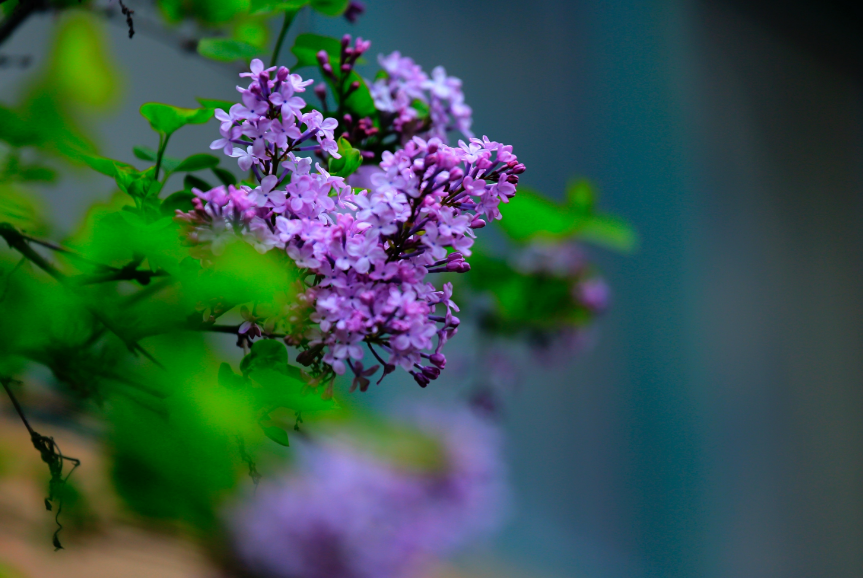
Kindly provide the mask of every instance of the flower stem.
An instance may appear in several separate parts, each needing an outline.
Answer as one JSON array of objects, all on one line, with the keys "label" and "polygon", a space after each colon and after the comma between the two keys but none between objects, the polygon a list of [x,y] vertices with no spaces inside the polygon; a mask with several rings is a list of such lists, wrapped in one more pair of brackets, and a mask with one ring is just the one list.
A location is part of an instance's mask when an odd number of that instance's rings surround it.
[{"label": "flower stem", "polygon": [[286,9],[284,17],[283,24],[278,37],[271,59],[270,66],[275,66],[287,32],[290,27],[293,20],[297,13],[297,10]]}]

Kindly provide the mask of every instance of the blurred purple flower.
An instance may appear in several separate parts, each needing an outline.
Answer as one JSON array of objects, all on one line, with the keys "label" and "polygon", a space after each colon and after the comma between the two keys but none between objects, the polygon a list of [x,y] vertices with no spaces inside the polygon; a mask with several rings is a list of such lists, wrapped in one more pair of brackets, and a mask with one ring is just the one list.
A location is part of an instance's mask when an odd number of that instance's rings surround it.
[{"label": "blurred purple flower", "polygon": [[[409,413],[410,425],[439,443],[443,459],[420,467],[388,460],[370,450],[330,440],[301,445],[295,471],[281,478],[262,483],[255,496],[232,512],[229,522],[239,557],[253,570],[270,575],[291,578],[399,578],[412,575],[432,559],[448,554],[498,528],[508,497],[499,454],[500,440],[498,429],[466,409],[445,411],[426,409]],[[416,450],[411,457],[424,456]]]}]

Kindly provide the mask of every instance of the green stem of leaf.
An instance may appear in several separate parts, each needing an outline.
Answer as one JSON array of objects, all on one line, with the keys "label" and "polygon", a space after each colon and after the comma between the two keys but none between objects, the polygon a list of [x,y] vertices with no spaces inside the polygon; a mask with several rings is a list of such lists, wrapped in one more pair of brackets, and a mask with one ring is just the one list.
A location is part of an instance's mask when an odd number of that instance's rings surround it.
[{"label": "green stem of leaf", "polygon": [[291,25],[293,20],[297,13],[297,11],[288,9],[285,13],[282,27],[278,36],[271,59],[270,66],[275,66],[284,41],[287,32]]},{"label": "green stem of leaf", "polygon": [[159,174],[162,162],[163,157],[168,141],[170,137],[170,134],[166,134],[163,139],[163,137],[160,133],[160,142],[156,160],[154,180],[159,181]]}]

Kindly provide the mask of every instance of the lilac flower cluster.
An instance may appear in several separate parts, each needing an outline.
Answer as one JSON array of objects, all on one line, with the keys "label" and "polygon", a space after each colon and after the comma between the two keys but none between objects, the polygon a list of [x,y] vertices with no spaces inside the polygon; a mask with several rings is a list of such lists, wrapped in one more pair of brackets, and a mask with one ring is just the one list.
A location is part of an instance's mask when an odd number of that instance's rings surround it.
[{"label": "lilac flower cluster", "polygon": [[232,106],[229,112],[217,111],[221,137],[210,146],[238,159],[239,167],[252,170],[258,186],[218,187],[207,192],[197,191],[194,211],[176,215],[186,226],[187,240],[217,254],[228,242],[241,237],[262,253],[275,249],[284,251],[312,282],[304,284],[296,306],[286,314],[287,342],[302,349],[297,362],[321,368],[318,383],[350,368],[355,376],[353,387],[365,390],[376,367],[364,369],[362,343],[384,367],[383,376],[401,365],[424,388],[447,364],[441,349],[460,325],[449,282],[439,289],[426,280],[429,273],[466,272],[475,229],[484,227],[487,219],[500,219],[499,204],[513,198],[523,168],[509,146],[482,138],[450,147],[436,137],[425,140],[416,136],[395,152],[385,151],[368,190],[357,191],[316,163],[295,153],[306,150],[339,158],[333,135],[338,123],[313,109],[304,113],[305,103],[297,94],[310,83],[283,67],[265,69],[258,59],[251,63],[251,85],[241,91],[243,103]]},{"label": "lilac flower cluster", "polygon": [[[447,133],[457,129],[466,137],[471,138],[472,109],[464,102],[461,80],[447,75],[442,66],[435,67],[430,78],[411,58],[403,56],[397,51],[387,56],[380,55],[378,60],[385,74],[384,78],[378,78],[370,88],[377,109],[389,114],[394,130],[401,135],[404,142],[414,135],[430,138],[436,137],[445,142]],[[428,119],[422,119],[418,109],[428,107]]]},{"label": "lilac flower cluster", "polygon": [[[499,430],[467,410],[448,411],[430,409],[412,414],[412,425],[439,445],[442,460],[428,459],[433,465],[411,466],[385,459],[372,449],[343,442],[322,440],[299,447],[295,472],[262,483],[253,497],[230,513],[229,525],[239,557],[254,570],[273,576],[313,578],[399,578],[416,575],[429,560],[449,554],[475,540],[488,535],[500,525],[508,496],[500,455]],[[357,440],[350,433],[342,439]]]}]

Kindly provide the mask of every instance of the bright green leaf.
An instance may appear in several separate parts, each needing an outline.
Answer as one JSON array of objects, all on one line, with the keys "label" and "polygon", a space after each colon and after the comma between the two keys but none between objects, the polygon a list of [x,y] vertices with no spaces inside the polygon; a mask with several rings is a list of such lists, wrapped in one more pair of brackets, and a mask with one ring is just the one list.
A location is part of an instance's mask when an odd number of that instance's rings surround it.
[{"label": "bright green leaf", "polygon": [[221,109],[227,112],[236,103],[231,101],[221,100],[216,99],[196,98],[203,108]]},{"label": "bright green leaf", "polygon": [[208,121],[213,115],[213,110],[208,108],[188,109],[160,103],[145,103],[140,110],[142,115],[147,119],[154,130],[164,135],[169,136],[178,129],[188,124],[202,124]]},{"label": "bright green leaf", "polygon": [[249,12],[250,6],[250,0],[191,0],[191,4],[192,10],[195,16],[207,23],[212,24],[226,23],[231,21],[238,16]]},{"label": "bright green leaf", "polygon": [[347,177],[355,172],[362,163],[362,159],[360,151],[352,147],[350,143],[343,137],[338,138],[338,152],[342,158],[331,157],[329,163],[329,171],[336,176],[343,177]]}]

